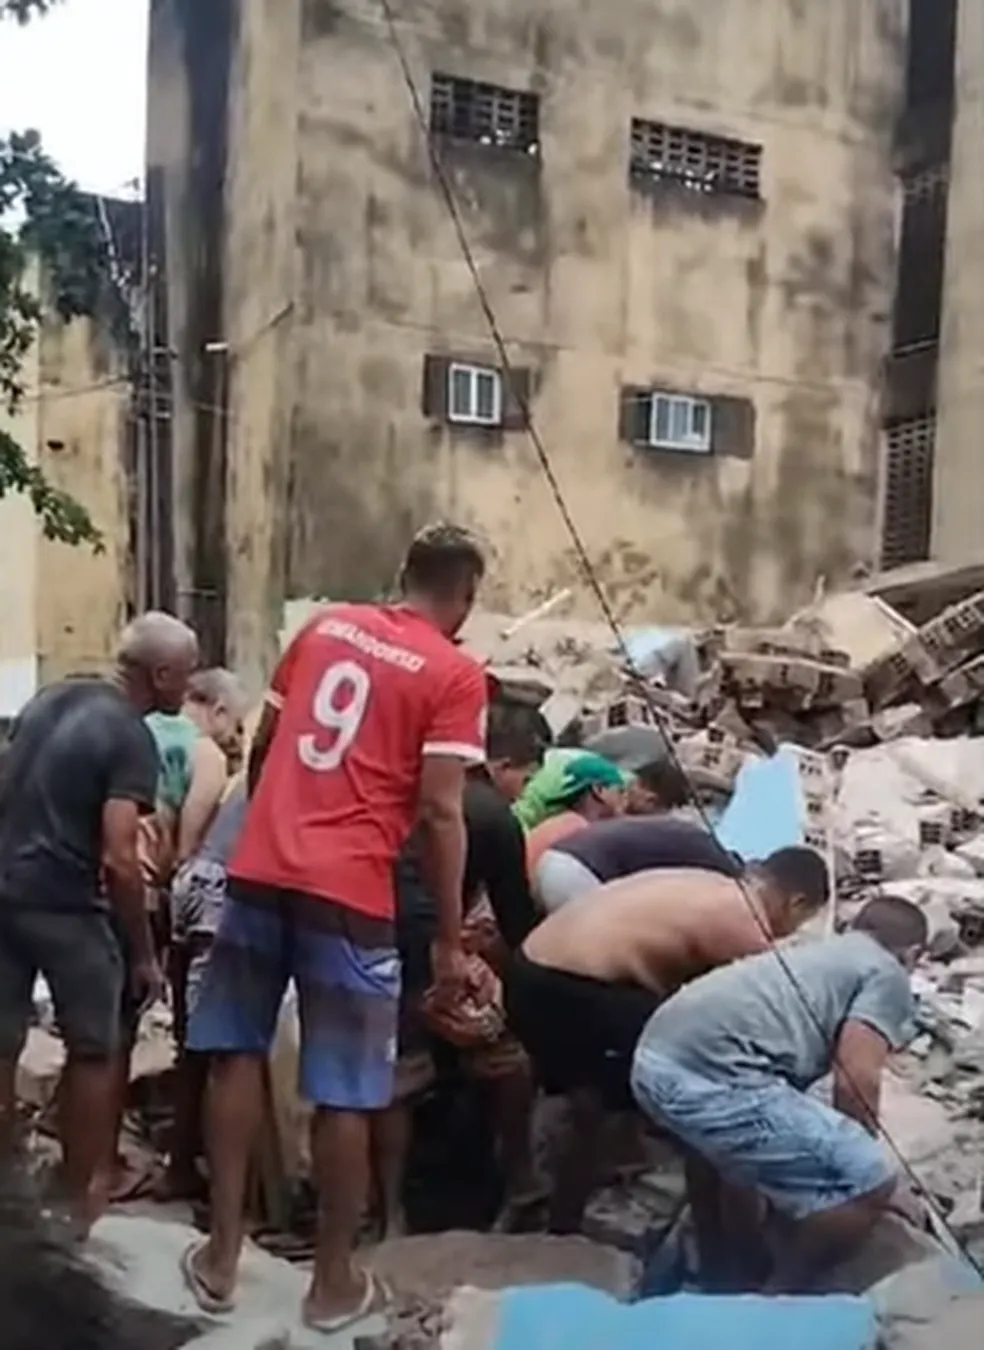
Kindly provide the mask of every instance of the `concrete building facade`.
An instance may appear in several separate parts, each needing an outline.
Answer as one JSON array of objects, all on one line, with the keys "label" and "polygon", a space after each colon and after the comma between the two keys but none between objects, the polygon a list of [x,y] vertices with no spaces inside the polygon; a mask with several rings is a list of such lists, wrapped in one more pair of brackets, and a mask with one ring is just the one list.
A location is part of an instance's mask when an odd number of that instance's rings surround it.
[{"label": "concrete building facade", "polygon": [[126,450],[131,440],[132,416],[126,355],[105,325],[97,319],[78,319],[68,324],[48,316],[21,369],[25,395],[15,418],[0,412],[1,422],[53,485],[66,491],[84,505],[103,538],[103,549],[96,553],[87,545],[73,546],[45,539],[30,500],[17,493],[0,500],[0,615],[0,723],[12,718],[41,685],[70,674],[94,674],[105,670],[113,658],[118,637],[131,605],[131,531]]},{"label": "concrete building facade", "polygon": [[703,0],[633,0],[591,8],[570,0],[423,0],[411,7],[365,0],[152,0],[148,159],[152,226],[170,359],[174,570],[178,599],[231,660],[257,679],[269,666],[285,600],[306,595],[369,596],[388,583],[413,527],[439,514],[477,526],[495,548],[489,600],[514,611],[577,579],[577,559],[524,418],[527,407],[564,499],[617,610],[636,619],[772,618],[808,596],[821,576],[833,585],[877,552],[883,376],[895,282],[896,132],[905,76],[907,0]]},{"label": "concrete building facade", "polygon": [[979,528],[984,507],[984,455],[980,444],[984,421],[984,175],[980,172],[984,153],[984,8],[972,0],[950,0],[941,7],[948,31],[956,39],[942,57],[952,93],[949,102],[952,124],[947,169],[948,190],[936,408],[936,442],[933,466],[930,557],[957,565],[984,556],[984,539]]}]

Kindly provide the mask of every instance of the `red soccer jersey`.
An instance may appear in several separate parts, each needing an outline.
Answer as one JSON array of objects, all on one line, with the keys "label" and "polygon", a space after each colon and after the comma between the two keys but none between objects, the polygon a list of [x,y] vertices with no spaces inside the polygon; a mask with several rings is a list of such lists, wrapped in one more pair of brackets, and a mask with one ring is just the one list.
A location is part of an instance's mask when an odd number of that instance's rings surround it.
[{"label": "red soccer jersey", "polygon": [[483,668],[444,637],[425,617],[407,607],[339,604],[317,614],[295,637],[278,665],[268,698],[280,707],[279,720],[229,873],[236,878],[328,898],[375,918],[394,918],[393,865],[414,824],[422,759],[428,754],[453,755],[473,764],[484,761],[487,696]]}]

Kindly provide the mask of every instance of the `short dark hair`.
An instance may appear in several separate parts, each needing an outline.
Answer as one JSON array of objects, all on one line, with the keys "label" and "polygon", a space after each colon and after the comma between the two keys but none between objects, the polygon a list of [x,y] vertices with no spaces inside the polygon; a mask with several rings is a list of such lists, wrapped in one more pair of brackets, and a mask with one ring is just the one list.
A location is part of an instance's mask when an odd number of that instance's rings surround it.
[{"label": "short dark hair", "polygon": [[828,867],[822,856],[814,849],[803,846],[791,846],[779,850],[759,864],[759,868],[780,891],[789,896],[800,895],[805,898],[811,910],[819,910],[828,903],[830,895],[830,880]]},{"label": "short dark hair", "polygon": [[495,700],[489,707],[486,741],[486,754],[490,761],[504,761],[515,766],[538,764],[542,759],[546,747],[541,737],[537,732],[534,720],[528,714],[534,710]]},{"label": "short dark hair", "polygon": [[902,897],[890,895],[881,895],[867,902],[851,924],[851,929],[867,933],[892,952],[902,953],[913,948],[925,946],[928,940],[929,928],[925,914],[913,903]]},{"label": "short dark hair", "polygon": [[641,785],[655,795],[666,809],[674,809],[687,805],[690,799],[689,785],[685,774],[679,766],[667,757],[643,765],[635,771],[635,776]]},{"label": "short dark hair", "polygon": [[403,591],[413,591],[443,599],[453,597],[466,582],[476,584],[483,578],[485,571],[485,558],[477,540],[467,529],[450,523],[441,523],[426,527],[415,536],[409,548],[400,573],[400,584]]}]

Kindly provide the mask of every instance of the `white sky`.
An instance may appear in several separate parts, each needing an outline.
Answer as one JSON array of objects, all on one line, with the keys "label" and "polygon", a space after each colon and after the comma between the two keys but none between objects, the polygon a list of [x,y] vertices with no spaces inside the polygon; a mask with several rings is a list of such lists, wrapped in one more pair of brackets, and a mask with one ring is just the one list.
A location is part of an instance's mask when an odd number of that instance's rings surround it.
[{"label": "white sky", "polygon": [[65,174],[84,188],[110,195],[126,195],[125,184],[144,173],[145,76],[148,0],[64,0],[52,13],[21,28],[11,21],[0,22],[0,132],[36,128],[42,135],[44,146]]}]

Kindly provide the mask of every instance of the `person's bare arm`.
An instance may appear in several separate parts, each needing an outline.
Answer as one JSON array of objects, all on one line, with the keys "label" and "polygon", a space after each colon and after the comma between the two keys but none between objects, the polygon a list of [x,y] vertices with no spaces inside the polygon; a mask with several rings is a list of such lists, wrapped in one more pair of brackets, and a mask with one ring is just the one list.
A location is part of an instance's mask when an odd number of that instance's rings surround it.
[{"label": "person's bare arm", "polygon": [[175,865],[179,865],[193,855],[200,847],[219,807],[228,779],[226,759],[219,747],[209,737],[201,737],[193,749],[191,783],[181,811],[178,826]]},{"label": "person's bare arm", "polygon": [[855,1120],[872,1134],[877,1134],[883,1071],[890,1051],[889,1043],[882,1034],[863,1021],[847,1020],[840,1033],[835,1054],[833,1103],[836,1109]]},{"label": "person's bare arm", "polygon": [[259,721],[252,741],[247,768],[247,780],[248,794],[252,796],[259,781],[267,754],[274,738],[280,714],[280,708],[267,700],[263,706]]},{"label": "person's bare arm", "polygon": [[424,758],[421,775],[418,804],[422,872],[430,894],[436,905],[438,922],[437,941],[450,947],[459,947],[461,939],[462,895],[466,853],[466,835],[462,801],[466,766],[462,759],[446,755],[429,755]]},{"label": "person's bare arm", "polygon": [[153,946],[146,908],[144,887],[138,852],[138,838],[140,807],[135,800],[110,798],[103,807],[102,822],[102,863],[109,899],[124,929],[135,967],[147,967],[153,963]]}]

